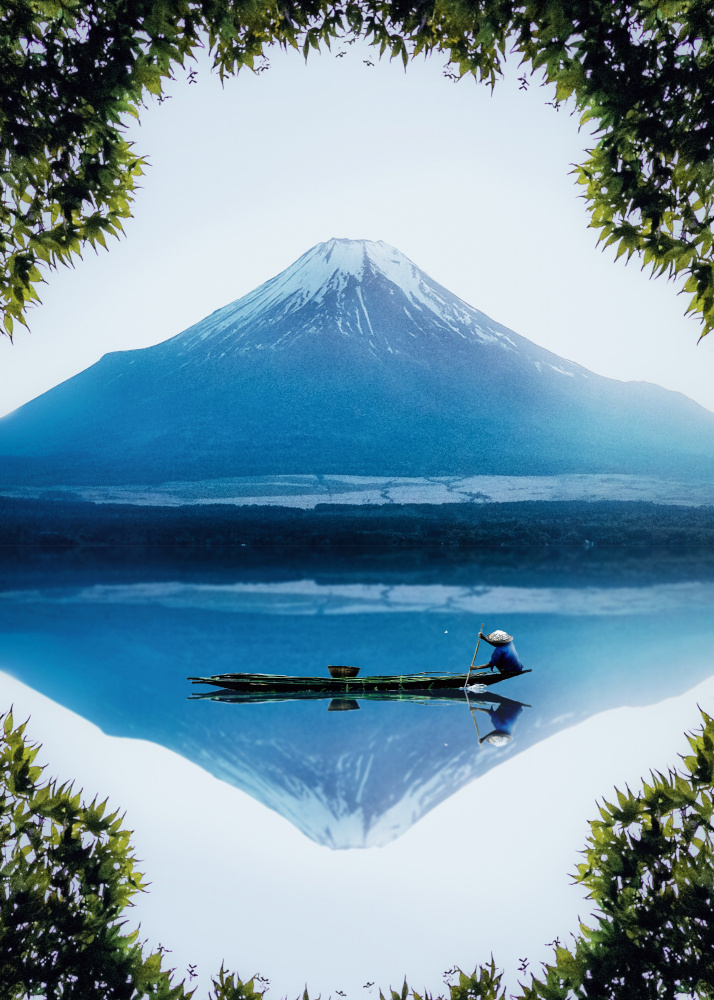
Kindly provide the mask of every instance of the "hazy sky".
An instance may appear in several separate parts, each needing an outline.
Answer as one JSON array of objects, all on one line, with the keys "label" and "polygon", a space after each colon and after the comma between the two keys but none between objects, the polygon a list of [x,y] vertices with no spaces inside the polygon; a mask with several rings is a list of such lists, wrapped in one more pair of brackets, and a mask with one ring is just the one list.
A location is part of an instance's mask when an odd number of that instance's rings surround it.
[{"label": "hazy sky", "polygon": [[683,392],[714,410],[714,335],[697,347],[698,324],[684,317],[685,299],[670,282],[650,280],[636,264],[614,263],[612,249],[601,253],[570,169],[588,142],[575,117],[547,106],[548,94],[535,85],[520,92],[515,71],[493,91],[467,78],[456,84],[444,77],[440,58],[417,62],[405,73],[398,63],[363,64],[377,55],[356,44],[344,56],[311,54],[307,66],[297,53],[272,52],[270,69],[257,76],[247,71],[224,86],[201,65],[195,86],[181,79],[171,86],[172,100],[151,106],[133,132],[137,150],[152,160],[123,240],[50,277],[42,292],[43,304],[31,312],[32,335],[19,329],[14,343],[0,342],[0,415],[89,366],[106,352],[144,347],[168,338],[273,276],[316,243],[334,237],[381,239],[396,246],[439,282],[498,321],[554,352],[609,377],[649,380]]}]

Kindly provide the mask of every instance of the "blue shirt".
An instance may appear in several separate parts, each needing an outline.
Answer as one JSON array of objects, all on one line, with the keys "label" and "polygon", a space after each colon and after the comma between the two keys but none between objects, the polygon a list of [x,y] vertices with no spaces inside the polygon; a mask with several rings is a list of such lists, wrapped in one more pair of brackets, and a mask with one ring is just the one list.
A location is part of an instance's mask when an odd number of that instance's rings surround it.
[{"label": "blue shirt", "polygon": [[520,660],[512,641],[504,645],[495,647],[491,656],[488,666],[492,667],[496,667],[504,671],[520,672],[524,670],[524,667]]}]

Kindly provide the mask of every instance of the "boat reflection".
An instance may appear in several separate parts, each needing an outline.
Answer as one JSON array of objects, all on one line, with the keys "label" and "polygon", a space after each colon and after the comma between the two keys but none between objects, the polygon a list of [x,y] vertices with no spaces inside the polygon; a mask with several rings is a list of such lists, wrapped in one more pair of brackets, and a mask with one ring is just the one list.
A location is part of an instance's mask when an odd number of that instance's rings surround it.
[{"label": "boat reflection", "polygon": [[483,691],[496,684],[531,673],[529,669],[514,671],[494,669],[489,665],[474,671],[473,664],[467,673],[431,671],[420,671],[391,675],[382,675],[370,672],[359,678],[361,667],[328,665],[329,677],[261,673],[235,672],[206,676],[192,676],[188,678],[193,684],[205,685],[238,695],[240,700],[324,699],[328,697],[342,699],[404,700],[412,696],[444,696],[459,699],[462,692],[466,694]]}]

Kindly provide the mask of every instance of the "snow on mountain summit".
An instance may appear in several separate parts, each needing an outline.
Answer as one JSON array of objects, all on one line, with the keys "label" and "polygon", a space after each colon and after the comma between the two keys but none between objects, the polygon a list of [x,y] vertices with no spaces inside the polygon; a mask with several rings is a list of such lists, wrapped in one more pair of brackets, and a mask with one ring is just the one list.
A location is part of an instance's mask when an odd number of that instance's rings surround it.
[{"label": "snow on mountain summit", "polygon": [[271,306],[282,300],[290,300],[296,309],[310,301],[320,303],[329,292],[343,291],[352,280],[359,282],[381,274],[412,297],[424,297],[425,287],[420,269],[397,249],[381,241],[354,240],[333,238],[312,248],[285,270],[236,302],[232,306],[251,311]]},{"label": "snow on mountain summit", "polygon": [[[472,340],[497,343],[509,350],[517,348],[512,334],[438,284],[397,249],[384,242],[333,238],[310,249],[288,268],[253,291],[221,309],[172,340],[187,352],[215,345],[226,351],[245,353],[253,350],[282,349],[307,336],[331,335],[362,338],[372,356],[415,352],[415,328],[423,330],[428,338]],[[408,325],[412,328],[407,336],[399,336],[399,328]]]},{"label": "snow on mountain summit", "polygon": [[407,257],[398,250],[382,241],[339,239],[333,238],[312,248],[304,254],[289,268],[257,290],[268,289],[285,297],[297,292],[301,294],[304,301],[315,299],[320,301],[328,291],[345,287],[350,277],[361,281],[380,273],[411,295],[418,295],[421,289],[420,271]]}]

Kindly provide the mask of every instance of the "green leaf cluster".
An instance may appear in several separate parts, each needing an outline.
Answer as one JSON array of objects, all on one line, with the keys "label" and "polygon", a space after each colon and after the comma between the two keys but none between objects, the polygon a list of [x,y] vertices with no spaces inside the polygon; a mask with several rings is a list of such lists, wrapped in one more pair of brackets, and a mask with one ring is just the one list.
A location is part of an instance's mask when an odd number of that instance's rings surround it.
[{"label": "green leaf cluster", "polygon": [[[25,736],[26,725],[15,725],[12,712],[0,717],[0,996],[5,1000],[24,1000],[35,995],[50,1000],[86,1000],[91,996],[107,1000],[188,1000],[194,992],[174,983],[171,971],[163,969],[161,952],[145,955],[136,930],[126,930],[126,912],[134,896],[145,888],[130,846],[130,835],[117,812],[108,812],[106,801],[85,805],[71,785],[42,780],[42,769],[34,763],[39,747],[30,745]],[[255,991],[253,981],[245,983],[221,970],[214,982],[213,1000],[261,1000],[262,993]]]},{"label": "green leaf cluster", "polygon": [[[511,996],[513,1000],[712,1000],[714,990],[714,719],[704,712],[702,730],[688,739],[691,753],[683,758],[684,774],[670,768],[666,775],[654,773],[639,793],[615,791],[616,803],[602,802],[575,879],[587,888],[595,907],[593,927],[582,924],[570,947],[555,943],[554,961]],[[450,987],[450,1000],[506,1000],[500,977],[491,958],[490,965],[479,967],[470,977],[460,972],[458,982]],[[401,996],[393,992],[390,1000],[406,1000],[407,987]]]},{"label": "green leaf cluster", "polygon": [[554,965],[546,967],[543,981],[535,979],[522,993],[524,1000],[591,997],[618,1000],[673,1000],[680,997],[710,998],[714,996],[714,833],[714,719],[703,712],[703,730],[688,738],[692,753],[684,758],[685,774],[670,769],[667,774],[653,774],[640,793],[615,791],[616,803],[602,802],[599,819],[591,823],[591,833],[577,877],[597,906],[595,927],[583,926],[571,949],[557,946]]},{"label": "green leaf cluster", "polygon": [[680,275],[690,296],[689,310],[701,318],[703,336],[714,326],[714,17],[708,0],[277,0],[15,0],[0,10],[0,296],[5,332],[11,336],[15,322],[27,324],[26,309],[36,299],[42,268],[71,263],[86,244],[106,246],[106,236],[119,236],[145,163],[125,137],[126,116],[138,116],[148,94],[162,99],[165,82],[206,46],[222,79],[245,67],[260,72],[265,49],[275,44],[307,54],[334,41],[362,38],[405,65],[419,54],[446,53],[456,78],[469,74],[493,86],[501,74],[506,52],[512,52],[552,90],[554,105],[571,100],[583,123],[594,123],[598,142],[575,172],[602,242],[628,258],[635,255],[656,274]]}]

